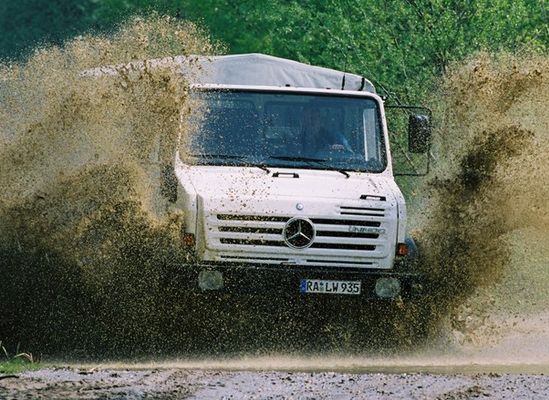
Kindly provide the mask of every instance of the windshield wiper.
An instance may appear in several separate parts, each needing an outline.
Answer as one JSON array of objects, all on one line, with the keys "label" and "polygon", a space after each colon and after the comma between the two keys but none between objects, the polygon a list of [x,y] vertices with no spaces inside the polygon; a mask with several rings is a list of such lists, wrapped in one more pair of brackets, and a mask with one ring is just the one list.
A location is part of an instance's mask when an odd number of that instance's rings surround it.
[{"label": "windshield wiper", "polygon": [[296,156],[285,156],[271,155],[268,157],[275,159],[293,161],[303,161],[320,162],[324,162],[329,161],[325,159]]},{"label": "windshield wiper", "polygon": [[314,158],[298,156],[275,156],[271,155],[269,158],[280,160],[291,161],[295,161],[312,162],[316,163],[321,166],[327,167],[328,169],[335,170],[343,175],[347,178],[351,177],[348,172],[342,169],[332,169],[329,164],[326,163],[330,160],[318,158]]},{"label": "windshield wiper", "polygon": [[192,154],[188,154],[193,157],[210,158],[231,159],[236,159],[243,160],[245,159],[241,156],[237,155],[225,154],[205,153],[190,153]]},{"label": "windshield wiper", "polygon": [[188,154],[193,157],[207,158],[228,159],[232,159],[237,160],[242,162],[246,165],[259,168],[264,171],[270,174],[270,170],[264,165],[255,163],[251,163],[245,157],[237,155],[225,154],[203,153],[196,154]]}]

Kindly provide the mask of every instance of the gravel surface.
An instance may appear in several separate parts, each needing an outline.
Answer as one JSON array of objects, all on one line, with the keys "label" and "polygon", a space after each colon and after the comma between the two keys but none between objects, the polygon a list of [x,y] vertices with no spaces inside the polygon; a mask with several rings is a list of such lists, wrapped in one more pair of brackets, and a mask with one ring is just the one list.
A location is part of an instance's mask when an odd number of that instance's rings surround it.
[{"label": "gravel surface", "polygon": [[396,399],[468,399],[481,398],[504,399],[549,399],[549,377],[542,374],[507,374],[485,373],[478,374],[376,373],[358,374],[327,372],[282,372],[214,371],[174,369],[128,370],[116,369],[94,370],[64,369],[45,369],[21,374],[16,378],[0,379],[0,399],[179,399],[183,398],[198,399]]}]

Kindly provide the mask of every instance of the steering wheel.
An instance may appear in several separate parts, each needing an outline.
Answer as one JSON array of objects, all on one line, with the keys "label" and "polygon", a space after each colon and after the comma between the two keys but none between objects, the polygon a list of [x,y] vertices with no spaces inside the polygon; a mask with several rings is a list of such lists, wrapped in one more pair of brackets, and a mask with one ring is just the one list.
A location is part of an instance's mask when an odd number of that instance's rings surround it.
[{"label": "steering wheel", "polygon": [[329,150],[331,153],[344,154],[349,155],[353,155],[356,153],[351,149],[347,148],[342,144],[334,144],[329,146]]}]

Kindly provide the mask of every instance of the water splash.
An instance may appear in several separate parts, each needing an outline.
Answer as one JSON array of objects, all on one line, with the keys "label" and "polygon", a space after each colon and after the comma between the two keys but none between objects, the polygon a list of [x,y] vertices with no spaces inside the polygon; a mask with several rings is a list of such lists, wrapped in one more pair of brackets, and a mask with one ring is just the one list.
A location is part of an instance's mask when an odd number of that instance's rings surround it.
[{"label": "water splash", "polygon": [[[546,158],[549,148],[549,120],[546,109],[549,99],[549,61],[546,56],[501,54],[497,55],[479,54],[465,63],[453,66],[444,78],[440,94],[443,118],[437,133],[436,146],[438,157],[434,179],[429,182],[425,190],[429,197],[424,204],[428,211],[419,224],[418,234],[425,254],[424,267],[431,280],[431,294],[424,308],[435,327],[453,331],[461,344],[486,344],[498,337],[496,326],[502,326],[515,317],[540,318],[549,310],[549,299],[545,290],[535,293],[531,289],[549,284],[548,264],[549,232],[549,165]],[[515,306],[524,303],[525,297],[533,296],[536,306]],[[499,332],[504,336],[513,332],[511,321],[506,332]],[[445,317],[450,326],[439,323]]]},{"label": "water splash", "polygon": [[[178,241],[182,216],[171,211],[160,192],[159,175],[163,165],[171,163],[180,128],[180,114],[187,102],[188,84],[171,63],[152,68],[127,63],[177,54],[209,54],[215,50],[204,34],[193,25],[154,15],[146,19],[133,18],[111,35],[78,37],[62,46],[38,49],[25,65],[1,65],[0,96],[0,259],[2,263],[0,333],[5,343],[23,341],[27,346],[45,351],[52,349],[136,349],[146,345],[152,347],[169,320],[163,300],[169,298],[175,266],[186,260]],[[116,75],[83,77],[82,71],[105,65],[119,65]]]},{"label": "water splash", "polygon": [[[181,215],[167,207],[158,184],[161,167],[171,156],[177,136],[181,133],[180,110],[188,108],[188,83],[167,64],[160,68],[133,67],[126,63],[179,54],[208,54],[215,51],[202,33],[192,25],[153,15],[150,19],[132,19],[111,36],[88,36],[75,39],[64,46],[40,49],[24,65],[0,65],[0,305],[0,338],[13,344],[21,341],[27,350],[82,356],[217,352],[264,349],[288,353],[328,349],[350,353],[367,349],[414,347],[421,336],[454,330],[471,339],[480,329],[471,329],[471,321],[485,320],[493,294],[500,305],[505,292],[497,288],[510,276],[520,275],[526,282],[547,282],[547,253],[532,253],[533,236],[542,248],[547,250],[547,176],[548,122],[546,113],[548,60],[540,56],[482,55],[452,67],[441,86],[438,115],[443,115],[434,146],[438,155],[434,179],[420,192],[429,194],[423,204],[428,211],[417,225],[417,235],[425,255],[423,267],[430,279],[425,300],[411,304],[356,306],[330,298],[319,304],[267,302],[261,306],[261,298],[208,297],[188,294],[183,266],[186,257],[179,244]],[[103,65],[121,65],[116,76],[82,78],[80,72]],[[540,310],[547,310],[547,296],[543,292],[536,297]]]}]

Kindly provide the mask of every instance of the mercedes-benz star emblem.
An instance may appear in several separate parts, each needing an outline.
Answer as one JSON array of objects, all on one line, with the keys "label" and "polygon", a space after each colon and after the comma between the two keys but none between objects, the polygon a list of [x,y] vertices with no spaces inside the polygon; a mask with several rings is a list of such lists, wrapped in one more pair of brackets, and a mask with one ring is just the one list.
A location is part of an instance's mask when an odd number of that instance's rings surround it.
[{"label": "mercedes-benz star emblem", "polygon": [[285,242],[289,247],[297,249],[302,249],[310,246],[315,238],[315,230],[311,221],[304,218],[295,217],[287,221],[283,231],[283,234]]},{"label": "mercedes-benz star emblem", "polygon": [[304,205],[301,203],[297,203],[296,205],[296,209],[301,211],[302,209],[303,211]]}]

